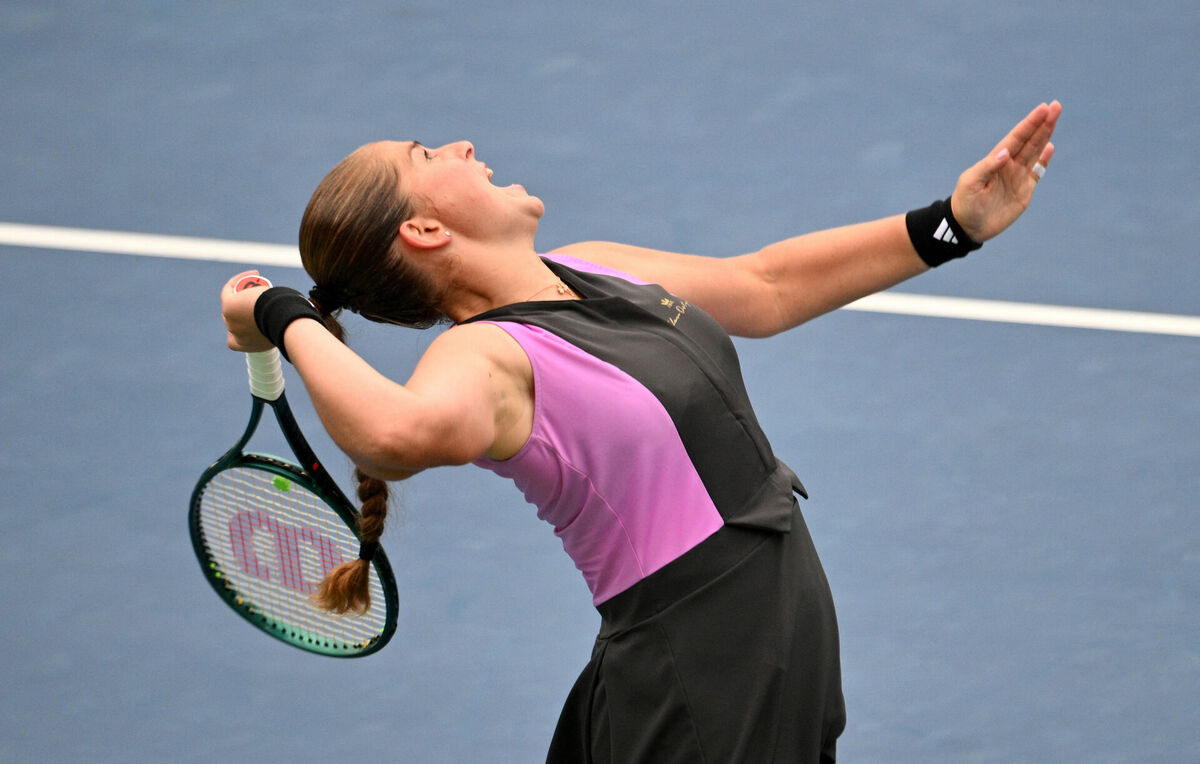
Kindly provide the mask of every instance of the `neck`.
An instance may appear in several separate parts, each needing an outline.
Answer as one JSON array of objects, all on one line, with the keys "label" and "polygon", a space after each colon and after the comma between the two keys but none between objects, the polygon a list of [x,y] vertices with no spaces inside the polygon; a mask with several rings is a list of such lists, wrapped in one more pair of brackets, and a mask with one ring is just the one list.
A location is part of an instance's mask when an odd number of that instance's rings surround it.
[{"label": "neck", "polygon": [[509,247],[492,245],[478,247],[469,242],[456,242],[450,259],[455,265],[443,302],[443,311],[453,321],[460,322],[481,313],[506,305],[533,299],[575,299],[576,295],[568,289],[562,294],[555,288],[559,280],[540,258],[532,244]]}]

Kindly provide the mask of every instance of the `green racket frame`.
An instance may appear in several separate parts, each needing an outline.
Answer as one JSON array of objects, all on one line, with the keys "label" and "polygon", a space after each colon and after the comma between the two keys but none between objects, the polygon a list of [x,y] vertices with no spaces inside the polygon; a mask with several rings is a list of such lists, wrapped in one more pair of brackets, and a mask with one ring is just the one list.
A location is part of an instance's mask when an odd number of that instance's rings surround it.
[{"label": "green racket frame", "polygon": [[[362,657],[381,650],[394,634],[397,622],[398,596],[392,569],[383,548],[376,549],[370,563],[378,578],[384,594],[384,624],[378,634],[358,644],[336,642],[313,634],[295,625],[263,613],[258,606],[233,587],[219,562],[209,554],[201,517],[201,508],[206,490],[215,476],[228,469],[241,468],[265,472],[308,490],[335,512],[357,539],[359,514],[317,458],[302,434],[284,395],[278,352],[274,349],[261,353],[246,354],[251,379],[252,409],[246,429],[235,445],[203,472],[191,496],[189,515],[189,526],[192,545],[205,578],[226,604],[251,624],[274,638],[306,651],[334,657]],[[307,469],[286,459],[243,450],[257,429],[262,417],[264,405],[270,405],[288,444]]]}]

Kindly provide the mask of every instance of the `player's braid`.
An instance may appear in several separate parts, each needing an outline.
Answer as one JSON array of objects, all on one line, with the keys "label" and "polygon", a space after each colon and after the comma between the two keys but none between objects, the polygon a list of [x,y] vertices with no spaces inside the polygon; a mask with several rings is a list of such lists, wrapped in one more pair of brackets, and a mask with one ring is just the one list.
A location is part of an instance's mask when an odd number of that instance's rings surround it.
[{"label": "player's braid", "polygon": [[[321,583],[311,598],[319,607],[340,614],[352,612],[363,614],[370,606],[369,583],[370,561],[361,557],[352,561],[344,563],[333,569]],[[386,482],[367,475],[357,468],[355,474],[358,496],[361,502],[359,529],[360,539],[364,547],[376,544],[383,531],[388,505],[389,488]]]},{"label": "player's braid", "polygon": [[356,475],[358,497],[361,504],[359,527],[360,540],[364,543],[377,542],[382,534],[388,506],[389,487],[385,481],[367,475],[357,468]]},{"label": "player's braid", "polygon": [[[324,609],[341,614],[352,612],[365,613],[370,605],[369,585],[370,559],[371,554],[365,554],[354,560],[337,566],[326,576],[312,596],[314,603]],[[387,482],[371,476],[356,467],[354,475],[360,507],[359,536],[364,550],[375,548],[383,531],[388,507],[389,489]],[[342,327],[335,317],[323,311],[322,318],[327,327],[338,339],[344,341]]]}]

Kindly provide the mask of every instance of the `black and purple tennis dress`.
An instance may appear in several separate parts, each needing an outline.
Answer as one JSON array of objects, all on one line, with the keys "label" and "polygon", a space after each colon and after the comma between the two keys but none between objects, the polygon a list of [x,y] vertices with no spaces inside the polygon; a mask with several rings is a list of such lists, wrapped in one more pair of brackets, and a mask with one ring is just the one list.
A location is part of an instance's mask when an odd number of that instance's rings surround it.
[{"label": "black and purple tennis dress", "polygon": [[798,479],[773,453],[750,406],[733,343],[711,316],[659,287],[574,258],[552,255],[543,259],[583,300],[517,303],[471,318],[500,326],[522,346],[533,367],[535,404],[532,434],[523,448],[509,460],[476,462],[512,480],[551,525],[588,584],[603,623],[591,659],[570,694],[551,745],[550,762],[654,762],[830,762],[844,722],[836,623],[830,591],[794,494],[806,495]]}]

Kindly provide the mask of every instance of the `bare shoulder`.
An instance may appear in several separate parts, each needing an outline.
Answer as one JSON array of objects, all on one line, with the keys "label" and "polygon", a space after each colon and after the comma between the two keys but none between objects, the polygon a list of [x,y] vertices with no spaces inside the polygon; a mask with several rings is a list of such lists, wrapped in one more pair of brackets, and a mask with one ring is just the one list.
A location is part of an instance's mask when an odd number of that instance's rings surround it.
[{"label": "bare shoulder", "polygon": [[705,289],[720,285],[729,285],[729,280],[745,270],[747,263],[744,257],[729,258],[697,255],[605,241],[585,241],[556,248],[553,252],[565,254],[624,272],[646,281],[660,284],[677,293],[687,290]]},{"label": "bare shoulder", "polygon": [[645,280],[658,283],[662,280],[653,276],[668,273],[673,268],[703,267],[704,261],[712,259],[687,254],[607,241],[586,241],[555,248],[553,252],[564,254],[621,271]]},{"label": "bare shoulder", "polygon": [[418,365],[447,365],[460,367],[464,365],[493,365],[511,371],[529,367],[529,362],[518,342],[500,327],[489,323],[455,324],[440,334],[430,345]]},{"label": "bare shoulder", "polygon": [[449,403],[454,410],[480,403],[503,415],[503,410],[512,408],[516,399],[533,398],[533,373],[530,360],[518,342],[499,326],[485,323],[454,325],[438,336],[419,361],[408,386]]},{"label": "bare shoulder", "polygon": [[453,405],[447,412],[458,418],[474,414],[489,423],[483,450],[465,452],[503,460],[514,455],[526,442],[532,430],[534,399],[534,385],[532,365],[520,344],[502,328],[490,323],[456,325],[436,338],[414,372],[414,379],[420,377],[420,386],[441,396]]},{"label": "bare shoulder", "polygon": [[454,325],[437,336],[423,355],[405,386],[425,403],[425,414],[436,440],[441,464],[461,464],[483,455],[493,458],[506,458],[516,452],[528,437],[531,428],[533,404],[533,372],[528,358],[517,342],[498,326],[487,324]]},{"label": "bare shoulder", "polygon": [[587,241],[556,248],[553,252],[565,254],[617,270],[648,282],[658,284],[671,293],[695,303],[711,314],[730,331],[737,332],[743,327],[745,306],[761,299],[766,280],[755,255],[744,255],[727,258],[695,255],[603,241]]}]

